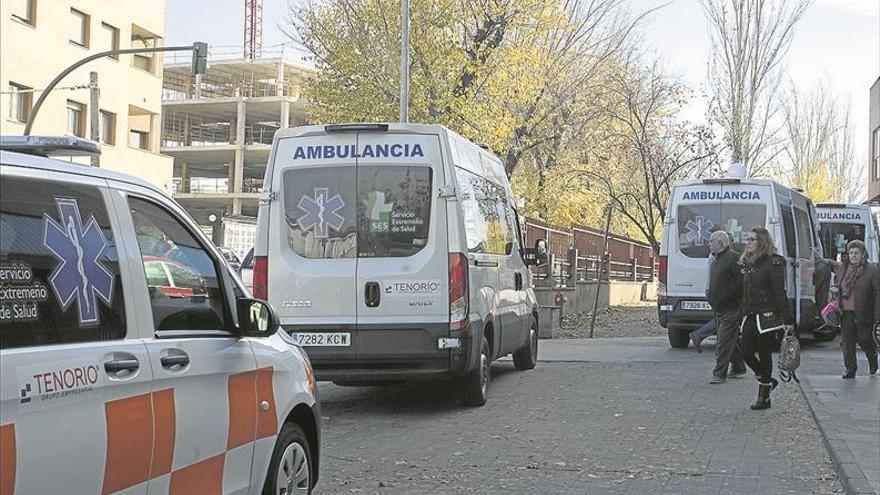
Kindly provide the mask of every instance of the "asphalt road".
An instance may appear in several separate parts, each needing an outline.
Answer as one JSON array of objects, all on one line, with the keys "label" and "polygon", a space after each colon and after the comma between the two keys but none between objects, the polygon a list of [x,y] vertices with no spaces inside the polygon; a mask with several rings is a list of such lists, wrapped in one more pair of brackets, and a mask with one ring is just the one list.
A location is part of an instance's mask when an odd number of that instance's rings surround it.
[{"label": "asphalt road", "polygon": [[461,406],[454,387],[445,383],[408,384],[385,387],[345,388],[326,383],[320,386],[324,426],[322,468],[317,494],[674,494],[780,494],[841,493],[841,486],[815,423],[800,392],[794,384],[783,384],[774,392],[772,409],[761,412],[748,409],[757,388],[753,378],[730,380],[722,385],[708,385],[713,353],[670,349],[664,337],[541,341],[540,362],[534,371],[516,372],[510,362],[495,362],[489,402],[479,409]]}]

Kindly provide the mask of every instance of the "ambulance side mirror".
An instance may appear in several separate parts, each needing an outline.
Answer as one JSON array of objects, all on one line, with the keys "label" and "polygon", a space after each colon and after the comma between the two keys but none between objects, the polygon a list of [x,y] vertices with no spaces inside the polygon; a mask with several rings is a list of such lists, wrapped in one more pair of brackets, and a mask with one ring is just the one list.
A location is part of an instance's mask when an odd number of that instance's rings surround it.
[{"label": "ambulance side mirror", "polygon": [[259,299],[243,298],[238,298],[237,304],[239,327],[239,333],[243,336],[266,337],[270,336],[276,332],[279,325],[279,321],[274,310],[268,302]]}]

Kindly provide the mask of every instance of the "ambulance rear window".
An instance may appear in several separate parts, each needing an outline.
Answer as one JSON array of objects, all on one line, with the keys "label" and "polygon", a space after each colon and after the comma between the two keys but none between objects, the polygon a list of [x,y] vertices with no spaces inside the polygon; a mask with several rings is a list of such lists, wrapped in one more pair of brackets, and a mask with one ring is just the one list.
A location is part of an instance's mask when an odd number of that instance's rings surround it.
[{"label": "ambulance rear window", "polygon": [[763,227],[766,223],[766,206],[758,204],[721,203],[708,203],[680,205],[677,210],[678,244],[680,252],[689,258],[707,258],[709,254],[709,238],[712,233],[718,230],[725,230],[731,238],[731,247],[738,252],[742,252],[744,247],[742,241],[748,231],[753,228],[759,226]]},{"label": "ambulance rear window", "polygon": [[825,257],[843,262],[847,254],[847,245],[849,241],[856,240],[865,241],[865,226],[861,224],[841,223],[820,223],[820,236],[825,252]]}]

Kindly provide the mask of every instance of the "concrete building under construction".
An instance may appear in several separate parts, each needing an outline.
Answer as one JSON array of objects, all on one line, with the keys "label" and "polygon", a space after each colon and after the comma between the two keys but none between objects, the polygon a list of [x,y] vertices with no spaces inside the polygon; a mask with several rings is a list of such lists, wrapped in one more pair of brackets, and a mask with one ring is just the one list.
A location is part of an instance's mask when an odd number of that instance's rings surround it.
[{"label": "concrete building under construction", "polygon": [[163,86],[163,128],[161,152],[174,158],[173,197],[203,225],[211,225],[211,220],[225,216],[256,216],[260,192],[274,134],[277,129],[306,124],[305,100],[301,97],[302,81],[313,71],[309,67],[286,60],[280,55],[274,58],[216,60],[210,58],[206,74],[194,78],[191,74],[189,60],[172,61],[165,66]]}]

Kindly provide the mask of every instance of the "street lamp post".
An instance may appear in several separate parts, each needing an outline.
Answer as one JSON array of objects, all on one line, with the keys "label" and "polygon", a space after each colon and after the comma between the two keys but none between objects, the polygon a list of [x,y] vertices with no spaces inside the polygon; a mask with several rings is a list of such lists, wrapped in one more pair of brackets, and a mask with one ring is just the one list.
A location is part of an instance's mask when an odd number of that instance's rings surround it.
[{"label": "street lamp post", "polygon": [[185,51],[189,50],[193,51],[193,74],[203,73],[206,66],[207,48],[207,44],[200,42],[196,42],[189,46],[161,47],[121,49],[104,51],[84,58],[73,64],[57,75],[42,92],[40,96],[35,103],[31,111],[23,133],[26,136],[30,134],[36,116],[40,108],[51,91],[61,80],[73,71],[83,65],[94,60],[108,56],[124,54],[147,53],[181,51]]},{"label": "street lamp post", "polygon": [[401,60],[400,103],[400,123],[407,123],[409,120],[408,112],[409,96],[409,46],[410,24],[410,17],[409,0],[402,0],[402,27]]}]

